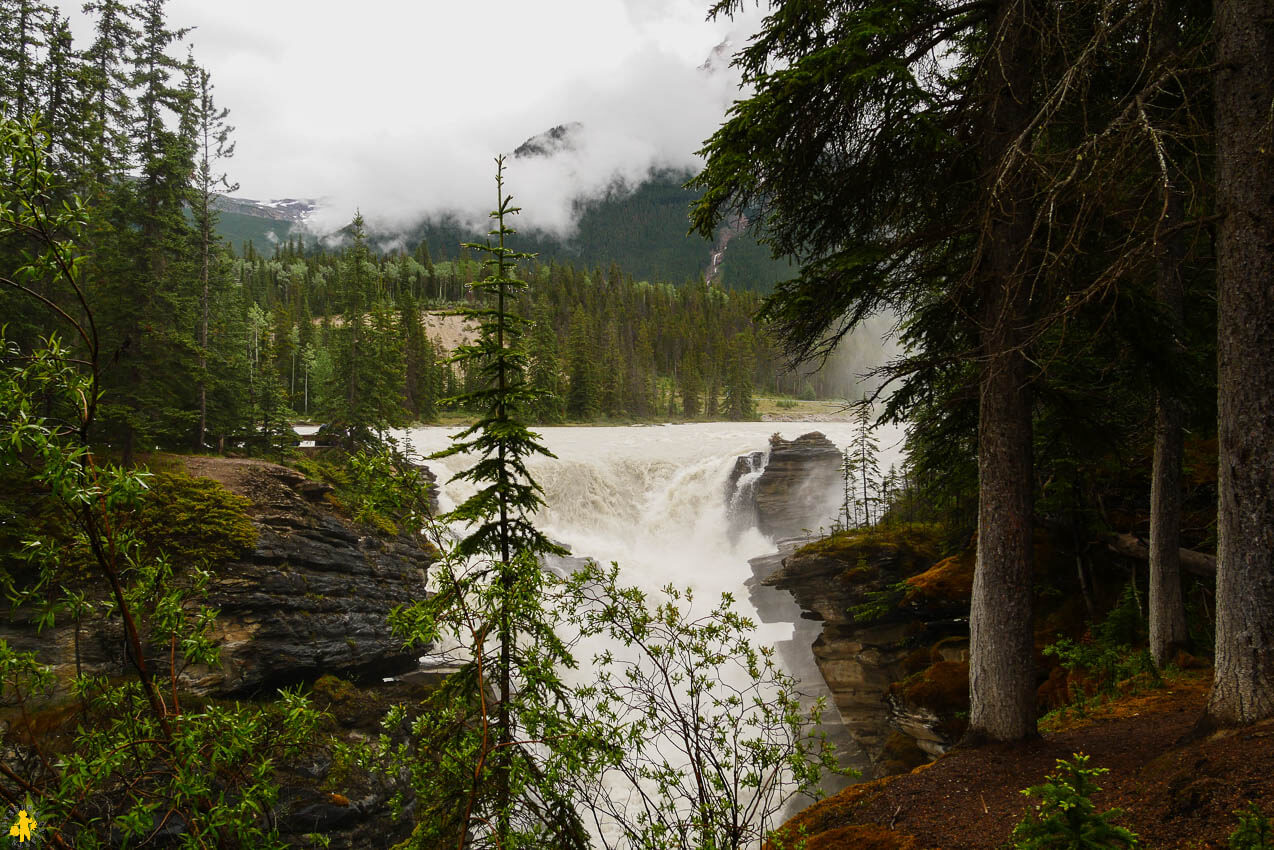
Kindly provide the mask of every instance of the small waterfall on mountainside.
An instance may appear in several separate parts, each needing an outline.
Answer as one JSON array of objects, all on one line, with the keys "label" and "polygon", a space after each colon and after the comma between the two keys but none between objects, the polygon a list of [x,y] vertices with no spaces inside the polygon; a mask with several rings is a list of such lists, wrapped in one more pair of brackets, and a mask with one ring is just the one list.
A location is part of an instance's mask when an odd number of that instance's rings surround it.
[{"label": "small waterfall on mountainside", "polygon": [[[803,692],[829,696],[810,651],[811,627],[787,592],[760,586],[748,561],[774,555],[777,544],[757,529],[752,494],[769,461],[768,440],[776,431],[788,439],[819,430],[839,447],[849,443],[854,427],[848,423],[790,423],[752,422],[618,427],[556,427],[536,429],[555,458],[530,457],[527,467],[543,489],[546,507],[535,520],[549,537],[567,545],[575,556],[618,565],[622,583],[640,587],[654,601],[666,584],[693,589],[705,608],[715,603],[724,591],[733,595],[738,611],[758,623],[754,643],[776,646],[785,671],[799,679]],[[474,462],[462,455],[427,462],[438,477],[441,507],[446,511],[473,491],[468,482],[448,483],[453,474]],[[414,452],[424,457],[448,446],[452,428],[421,428],[405,433]],[[859,752],[839,725],[839,718],[829,699],[824,718],[830,736],[860,767]],[[828,514],[809,527],[829,527],[835,516],[836,493],[827,493]],[[886,447],[881,456],[897,454]]]}]

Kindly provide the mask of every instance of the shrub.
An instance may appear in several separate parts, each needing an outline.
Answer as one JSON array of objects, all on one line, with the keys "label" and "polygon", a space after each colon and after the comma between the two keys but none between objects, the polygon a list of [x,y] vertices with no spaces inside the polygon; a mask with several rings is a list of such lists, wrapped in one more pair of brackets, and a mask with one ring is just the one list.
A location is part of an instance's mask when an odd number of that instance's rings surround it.
[{"label": "shrub", "polygon": [[1013,846],[1018,850],[1079,850],[1083,848],[1131,848],[1139,846],[1136,834],[1123,827],[1114,825],[1112,821],[1124,813],[1119,808],[1098,814],[1089,796],[1100,789],[1093,778],[1109,771],[1104,768],[1087,767],[1089,756],[1075,753],[1072,761],[1059,759],[1057,763],[1058,773],[1048,776],[1045,783],[1025,789],[1022,794],[1041,799],[1034,812],[1029,813],[1015,828],[1012,834]]},{"label": "shrub", "polygon": [[1229,837],[1228,847],[1232,850],[1274,850],[1274,825],[1261,811],[1255,802],[1251,802],[1247,809],[1234,812],[1239,819],[1239,824]]}]

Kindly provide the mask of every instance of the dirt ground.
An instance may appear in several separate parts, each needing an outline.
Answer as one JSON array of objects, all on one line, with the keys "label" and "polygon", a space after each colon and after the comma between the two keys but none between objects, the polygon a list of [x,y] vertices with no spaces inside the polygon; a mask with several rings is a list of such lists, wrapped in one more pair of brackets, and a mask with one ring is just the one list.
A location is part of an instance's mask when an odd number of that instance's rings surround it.
[{"label": "dirt ground", "polygon": [[[1170,687],[1123,699],[1105,711],[1062,731],[1048,733],[1024,745],[994,745],[953,751],[939,761],[905,775],[856,786],[807,810],[793,823],[803,823],[810,838],[808,850],[839,847],[908,848],[994,848],[1006,846],[1011,830],[1033,803],[1020,790],[1043,782],[1059,760],[1080,752],[1090,756],[1090,765],[1111,771],[1096,780],[1103,789],[1092,797],[1100,812],[1117,806],[1126,812],[1117,822],[1138,834],[1145,848],[1223,848],[1237,823],[1234,812],[1255,800],[1268,815],[1274,815],[1274,721],[1181,744],[1202,714],[1208,675],[1198,673],[1174,681]],[[890,839],[865,824],[888,828]]]}]

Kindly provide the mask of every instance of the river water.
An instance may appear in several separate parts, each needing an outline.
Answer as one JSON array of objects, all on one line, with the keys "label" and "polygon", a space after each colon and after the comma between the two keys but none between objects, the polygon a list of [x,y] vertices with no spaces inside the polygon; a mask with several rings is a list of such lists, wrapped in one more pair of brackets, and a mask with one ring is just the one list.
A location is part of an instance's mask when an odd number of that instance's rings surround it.
[{"label": "river water", "polygon": [[[748,560],[775,551],[774,543],[754,528],[731,528],[727,482],[737,457],[768,448],[769,435],[777,433],[789,440],[814,430],[824,433],[836,446],[847,446],[855,430],[850,423],[722,422],[650,426],[592,427],[542,427],[535,430],[556,458],[533,457],[528,468],[544,491],[545,507],[536,522],[550,537],[569,546],[574,554],[618,565],[625,580],[651,592],[671,582],[716,597],[725,590],[741,598],[741,606],[748,615],[745,584],[752,575]],[[425,462],[439,478],[441,507],[445,511],[472,492],[472,484],[448,481],[454,473],[472,464],[474,459],[460,455]],[[454,428],[424,427],[403,432],[415,454],[425,456],[447,447]],[[900,432],[882,429],[878,433],[882,469],[898,461]],[[782,624],[768,624],[759,635],[763,643],[790,639],[791,628]],[[840,499],[838,493],[827,493],[827,515],[811,527],[832,525]]]},{"label": "river water", "polygon": [[[856,430],[850,423],[719,422],[667,425],[604,427],[544,427],[535,429],[555,458],[532,457],[529,471],[544,490],[545,505],[535,522],[549,537],[568,546],[574,555],[619,565],[621,583],[638,586],[655,600],[665,584],[691,589],[709,605],[725,591],[734,595],[739,612],[759,623],[754,642],[779,647],[782,666],[811,698],[829,696],[808,647],[819,626],[802,620],[788,593],[757,586],[749,560],[774,553],[777,545],[752,526],[731,520],[730,502],[740,495],[728,485],[737,457],[767,450],[771,433],[789,439],[818,430],[839,447],[847,446]],[[438,478],[440,506],[445,512],[472,492],[473,484],[448,480],[474,459],[459,455],[425,462]],[[447,447],[456,428],[424,427],[401,432],[412,453],[422,458]],[[842,764],[862,767],[864,763],[831,708],[824,716],[825,729],[843,751]],[[901,429],[877,430],[882,471],[900,460]],[[826,494],[826,515],[809,527],[831,526],[842,497],[837,491]]]}]

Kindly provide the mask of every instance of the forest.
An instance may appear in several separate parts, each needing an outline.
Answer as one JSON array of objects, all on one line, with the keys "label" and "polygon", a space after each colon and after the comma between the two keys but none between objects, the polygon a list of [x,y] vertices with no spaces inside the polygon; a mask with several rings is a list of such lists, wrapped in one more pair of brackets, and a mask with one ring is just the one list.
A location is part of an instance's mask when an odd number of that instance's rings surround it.
[{"label": "forest", "polygon": [[[638,280],[611,257],[538,258],[522,249],[502,156],[495,163],[498,202],[487,238],[445,248],[421,233],[414,250],[377,253],[358,214],[335,244],[293,237],[265,252],[220,238],[215,197],[234,191],[231,117],[160,0],[89,0],[93,40],[77,45],[61,12],[35,0],[0,0],[0,578],[12,611],[0,640],[0,792],[22,830],[44,829],[52,846],[328,847],[332,830],[280,832],[287,796],[305,783],[291,770],[320,746],[328,765],[306,792],[350,810],[349,787],[369,789],[397,847],[806,847],[803,823],[783,831],[784,802],[838,768],[796,686],[727,599],[706,611],[674,586],[656,601],[594,563],[565,576],[540,566],[568,553],[534,524],[544,496],[527,463],[549,453],[532,424],[755,419],[758,394],[843,398],[849,389],[816,367],[870,320],[893,316],[901,354],[876,369],[856,415],[859,438],[841,454],[844,499],[836,533],[791,554],[828,559],[863,583],[846,623],[899,622],[919,609],[917,580],[966,564],[967,596],[939,612],[968,638],[963,659],[908,645],[928,660],[889,692],[895,701],[950,673],[962,753],[1034,746],[1050,685],[1079,697],[1202,668],[1205,694],[1177,747],[1267,726],[1274,712],[1274,10],[1268,0],[777,1],[734,60],[744,88],[700,153],[704,165],[687,186],[689,225],[709,244],[738,221],[790,272],[768,295],[705,281]],[[455,671],[399,704],[324,673],[323,662],[243,691],[200,689],[247,628],[226,630],[223,612],[250,596],[278,609],[375,594],[296,581],[287,557],[269,553],[259,586],[233,573],[278,530],[260,517],[286,503],[279,527],[327,530],[306,544],[411,551],[430,575],[375,625],[398,651],[458,645]],[[1092,804],[1096,771],[1077,753],[1012,813],[1013,847],[1143,846]],[[436,484],[387,438],[393,428],[436,420],[464,424],[442,456],[471,454],[471,495],[439,515]],[[883,476],[875,465],[868,403],[907,429],[905,464]],[[1229,846],[1270,847],[1270,786],[1255,783]],[[598,653],[596,676],[572,681],[584,641],[603,637],[635,654]],[[918,573],[894,575],[862,554],[924,551]],[[856,833],[841,809],[817,809],[830,847]],[[298,452],[295,423],[324,422],[326,449]],[[440,314],[455,316],[465,338],[447,351],[431,333]],[[203,463],[232,477],[247,496],[189,473]],[[341,730],[342,712],[375,714],[374,732]],[[717,0],[710,18],[744,16],[740,0]],[[352,633],[331,650],[357,656]]]},{"label": "forest", "polygon": [[[330,251],[315,237],[290,239],[264,257],[248,241],[237,255],[218,235],[217,193],[233,189],[226,172],[234,148],[227,111],[215,104],[212,80],[191,58],[170,56],[182,34],[166,22],[161,4],[143,14],[118,3],[97,8],[96,40],[84,51],[73,50],[65,19],[43,5],[18,4],[6,21],[7,105],[19,122],[39,114],[62,198],[79,197],[97,213],[79,242],[94,284],[87,297],[109,366],[100,376],[111,401],[102,410],[100,432],[130,460],[136,445],[171,448],[244,447],[267,452],[289,439],[287,420],[304,417],[362,429],[375,420],[395,425],[434,420],[467,385],[422,325],[426,311],[442,313],[470,298],[469,286],[482,270],[458,240],[432,258],[427,238],[410,254],[381,255],[371,250],[360,216],[343,232],[345,247]],[[534,380],[546,395],[531,416],[537,422],[754,417],[753,392],[814,398],[847,393],[810,368],[789,376],[770,336],[754,319],[760,298],[751,292],[689,284],[635,282],[613,263],[586,271],[561,262],[538,266],[528,257],[526,273],[541,283],[527,294],[524,309],[540,321],[532,346]],[[9,288],[0,294],[10,339],[27,348],[54,327],[46,306]],[[5,247],[13,264],[23,247],[12,240]],[[41,293],[62,304],[69,292]]]}]

